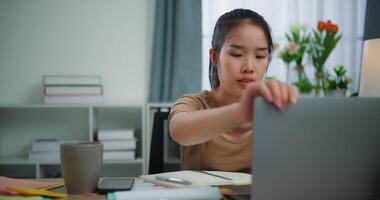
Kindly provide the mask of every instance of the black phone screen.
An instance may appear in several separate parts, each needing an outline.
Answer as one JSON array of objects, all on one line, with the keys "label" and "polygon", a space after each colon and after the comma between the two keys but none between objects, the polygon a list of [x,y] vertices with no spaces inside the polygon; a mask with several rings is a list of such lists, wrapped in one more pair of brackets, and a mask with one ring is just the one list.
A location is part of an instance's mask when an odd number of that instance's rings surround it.
[{"label": "black phone screen", "polygon": [[134,183],[134,179],[132,178],[104,178],[99,182],[97,187],[98,191],[102,193],[115,191],[130,190],[132,189]]}]

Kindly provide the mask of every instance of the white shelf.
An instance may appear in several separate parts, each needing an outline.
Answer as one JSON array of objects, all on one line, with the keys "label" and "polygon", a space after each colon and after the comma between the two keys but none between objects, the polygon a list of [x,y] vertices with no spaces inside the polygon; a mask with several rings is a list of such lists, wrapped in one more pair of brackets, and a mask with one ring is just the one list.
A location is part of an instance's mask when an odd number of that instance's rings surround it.
[{"label": "white shelf", "polygon": [[[60,164],[60,161],[58,160],[31,160],[27,158],[23,157],[9,156],[1,156],[0,159],[0,164],[10,164],[23,165],[50,164]],[[143,159],[142,158],[139,158],[135,159],[111,159],[103,160],[103,164],[141,164],[143,163]]]},{"label": "white shelf", "polygon": [[10,108],[15,109],[32,108],[87,108],[94,107],[91,105],[60,105],[42,104],[0,104],[0,108]]},{"label": "white shelf", "polygon": [[74,104],[0,104],[0,108],[14,108],[12,109],[19,108],[21,109],[26,108],[133,108],[140,107],[142,106],[136,105],[132,105],[112,104],[100,104],[96,105]]},{"label": "white shelf", "polygon": [[135,159],[119,159],[107,160],[103,160],[103,164],[141,164],[143,163],[143,159],[139,158]]},{"label": "white shelf", "polygon": [[168,108],[172,106],[172,103],[149,103],[148,106],[150,108]]},{"label": "white shelf", "polygon": [[33,162],[24,157],[7,156],[1,156],[0,159],[0,164],[36,164],[36,163],[34,160]]},{"label": "white shelf", "polygon": [[[95,134],[98,129],[112,129],[131,128],[135,129],[135,136],[138,140],[138,145],[136,149],[137,159],[126,159],[104,160],[103,163],[107,165],[105,172],[114,176],[123,175],[136,176],[145,173],[146,163],[146,140],[144,124],[144,107],[136,105],[68,105],[28,104],[0,104],[0,166],[3,167],[0,171],[0,175],[12,176],[20,170],[19,167],[29,168],[34,167],[36,172],[29,177],[42,178],[47,178],[51,175],[54,176],[59,173],[47,173],[56,170],[56,165],[59,165],[59,160],[29,160],[26,155],[31,147],[31,142],[37,138],[55,138],[65,140],[81,140],[94,141]],[[17,166],[18,171],[8,170]],[[5,168],[8,174],[2,174]],[[18,155],[16,156],[6,156],[8,155]],[[126,168],[130,170],[125,171]]]}]

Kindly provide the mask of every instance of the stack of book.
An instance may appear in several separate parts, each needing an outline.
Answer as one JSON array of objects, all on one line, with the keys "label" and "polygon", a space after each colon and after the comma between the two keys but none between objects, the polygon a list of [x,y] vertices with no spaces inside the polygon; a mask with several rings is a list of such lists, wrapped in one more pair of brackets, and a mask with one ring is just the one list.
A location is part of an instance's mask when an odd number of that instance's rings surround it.
[{"label": "stack of book", "polygon": [[103,130],[99,130],[97,134],[97,138],[103,145],[103,159],[107,160],[112,159],[135,159],[136,152],[135,154],[137,140],[134,136],[134,129],[117,129],[109,130],[105,129]]},{"label": "stack of book", "polygon": [[67,143],[75,143],[82,142],[84,141],[64,140],[59,140],[55,138],[50,138],[48,139],[36,139],[32,142],[31,149],[29,152],[28,158],[31,160],[59,160],[60,158],[60,144]]},{"label": "stack of book", "polygon": [[44,96],[44,100],[45,104],[101,104],[103,101],[103,89],[100,76],[80,75],[43,75]]}]

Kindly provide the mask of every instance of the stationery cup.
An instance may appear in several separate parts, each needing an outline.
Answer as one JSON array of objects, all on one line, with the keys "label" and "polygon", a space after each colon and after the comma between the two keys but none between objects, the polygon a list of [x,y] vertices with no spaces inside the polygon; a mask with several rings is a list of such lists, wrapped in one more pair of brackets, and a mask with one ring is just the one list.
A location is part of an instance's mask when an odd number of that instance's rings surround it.
[{"label": "stationery cup", "polygon": [[96,188],[100,176],[102,163],[103,151],[103,145],[98,142],[86,142],[82,143],[66,143],[60,145],[60,149],[61,169],[67,191],[70,194],[80,194],[88,192],[93,192]]}]

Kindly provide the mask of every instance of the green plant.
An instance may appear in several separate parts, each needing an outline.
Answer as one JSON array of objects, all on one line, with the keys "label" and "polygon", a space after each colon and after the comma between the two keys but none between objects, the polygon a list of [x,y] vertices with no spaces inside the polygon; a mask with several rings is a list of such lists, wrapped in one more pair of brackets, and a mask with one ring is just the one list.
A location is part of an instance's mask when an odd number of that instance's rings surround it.
[{"label": "green plant", "polygon": [[[342,34],[338,34],[339,28],[337,24],[333,24],[330,20],[318,22],[316,28],[310,30],[309,32],[306,25],[294,25],[290,26],[290,31],[285,34],[288,42],[282,51],[279,52],[278,57],[282,59],[286,63],[287,69],[287,82],[293,82],[293,85],[298,88],[299,93],[309,93],[313,90],[315,90],[315,95],[319,96],[321,91],[326,91],[324,89],[336,87],[342,88],[347,86],[351,80],[346,77],[340,77],[340,81],[334,83],[334,78],[329,76],[325,73],[324,66],[327,59],[342,37]],[[309,57],[311,62],[314,67],[314,74],[315,80],[311,82],[307,75],[303,64],[302,63],[306,54]],[[290,66],[291,62],[296,64],[294,68],[297,73],[298,77],[297,81],[290,81],[289,76]],[[338,73],[342,73],[339,70]]]},{"label": "green plant", "polygon": [[327,22],[319,21],[317,26],[317,30],[313,29],[313,34],[309,41],[310,41],[309,45],[310,45],[308,50],[311,57],[312,62],[317,71],[323,71],[323,68],[326,61],[329,56],[338,43],[342,36],[342,34],[338,35],[336,34],[339,30],[339,28],[337,24],[333,24],[329,19]]},{"label": "green plant", "polygon": [[290,26],[290,31],[289,33],[285,33],[288,43],[283,50],[279,53],[279,57],[286,63],[288,64],[294,61],[298,64],[302,64],[303,57],[305,53],[307,45],[308,45],[309,41],[310,34],[307,31],[307,26],[305,25],[301,25],[295,24]]},{"label": "green plant", "polygon": [[[297,66],[295,68],[297,72],[298,76],[298,79],[305,78],[307,78],[302,63],[304,56],[306,52],[307,46],[309,42],[310,35],[307,30],[307,26],[305,25],[304,25],[295,24],[290,26],[290,30],[287,34],[286,32],[285,34],[288,43],[285,47],[279,54],[278,56],[285,62],[288,68],[291,62],[295,62]],[[289,73],[286,78],[288,79],[289,77]],[[289,68],[287,71],[289,72]]]},{"label": "green plant", "polygon": [[314,88],[313,84],[309,81],[310,80],[306,78],[302,78],[293,83],[293,85],[297,87],[300,93],[310,93]]},{"label": "green plant", "polygon": [[348,85],[352,82],[352,79],[344,74],[347,72],[343,65],[339,65],[333,68],[333,69],[335,73],[335,76],[328,75],[325,79],[324,83],[323,88],[327,90],[343,89],[347,89]]},{"label": "green plant", "polygon": [[310,37],[309,43],[308,52],[311,58],[311,60],[315,68],[316,87],[316,94],[319,95],[320,90],[324,88],[325,82],[324,84],[325,79],[324,66],[327,59],[341,38],[342,34],[338,35],[339,28],[337,24],[333,24],[329,19],[327,22],[319,21],[317,25],[317,30],[313,29],[313,33],[311,39]]}]

